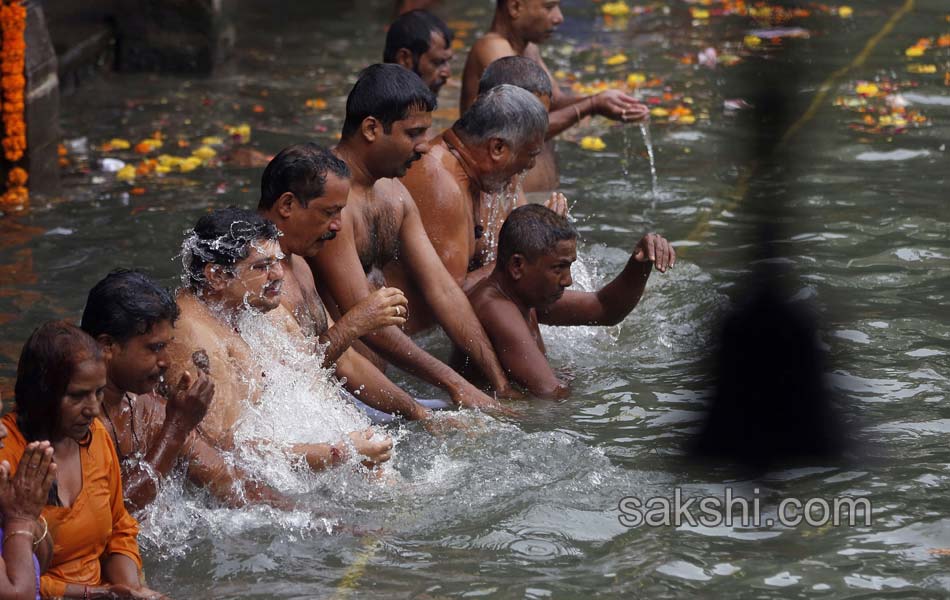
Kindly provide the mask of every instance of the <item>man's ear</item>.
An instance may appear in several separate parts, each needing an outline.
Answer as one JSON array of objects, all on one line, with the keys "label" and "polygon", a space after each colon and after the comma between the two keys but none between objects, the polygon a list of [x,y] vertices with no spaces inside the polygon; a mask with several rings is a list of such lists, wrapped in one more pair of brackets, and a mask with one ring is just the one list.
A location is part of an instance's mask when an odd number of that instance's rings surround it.
[{"label": "man's ear", "polygon": [[291,192],[284,192],[277,200],[275,204],[276,212],[284,219],[289,219],[293,210],[293,206],[297,201],[295,195]]},{"label": "man's ear", "polygon": [[416,65],[412,52],[407,48],[401,48],[397,50],[395,57],[395,63],[398,64],[411,71],[415,71]]},{"label": "man's ear", "polygon": [[227,273],[225,268],[219,265],[211,263],[204,265],[203,274],[207,283],[208,287],[215,291],[219,291],[225,287],[227,283]]},{"label": "man's ear", "polygon": [[506,7],[509,15],[512,19],[516,19],[522,14],[524,7],[521,0],[506,0]]},{"label": "man's ear", "polygon": [[507,270],[509,275],[513,280],[518,281],[524,276],[526,261],[525,257],[520,254],[516,253],[510,257],[507,263]]},{"label": "man's ear", "polygon": [[492,161],[498,163],[506,163],[510,155],[510,149],[508,143],[500,138],[494,137],[489,139],[488,144],[488,154]]},{"label": "man's ear", "polygon": [[108,363],[114,356],[118,346],[118,343],[111,335],[103,333],[96,336],[96,341],[103,353],[104,358]]},{"label": "man's ear", "polygon": [[371,143],[376,141],[376,140],[382,133],[382,123],[372,116],[368,116],[362,121],[360,129],[363,136],[366,141]]}]

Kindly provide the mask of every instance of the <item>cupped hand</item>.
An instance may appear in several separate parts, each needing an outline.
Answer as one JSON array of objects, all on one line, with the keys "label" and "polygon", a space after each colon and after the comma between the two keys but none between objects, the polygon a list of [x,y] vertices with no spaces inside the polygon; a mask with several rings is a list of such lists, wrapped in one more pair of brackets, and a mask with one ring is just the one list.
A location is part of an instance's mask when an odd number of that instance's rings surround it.
[{"label": "cupped hand", "polygon": [[189,371],[185,371],[180,378],[177,385],[168,398],[166,406],[167,417],[177,419],[189,429],[193,429],[202,421],[210,406],[214,393],[214,384],[207,373],[200,365],[196,365],[198,376],[195,380]]},{"label": "cupped hand", "polygon": [[372,468],[390,460],[393,444],[392,440],[389,436],[385,436],[381,439],[374,440],[374,431],[371,426],[361,431],[354,431],[349,434],[350,439],[356,452],[365,457],[361,463],[368,467]]},{"label": "cupped hand", "polygon": [[604,117],[624,122],[639,122],[649,118],[649,108],[631,96],[617,90],[607,90],[593,96],[593,108],[595,113]]},{"label": "cupped hand", "polygon": [[108,586],[109,597],[116,600],[169,600],[169,598],[159,592],[143,587],[139,588],[135,588],[122,584],[112,584]]},{"label": "cupped hand", "polygon": [[660,272],[664,272],[668,269],[674,266],[676,259],[676,253],[669,241],[655,233],[648,233],[638,242],[634,250],[633,259],[640,263],[653,262],[655,266]]},{"label": "cupped hand", "polygon": [[382,287],[366,297],[346,312],[341,320],[347,323],[355,332],[358,338],[382,328],[389,326],[402,326],[406,321],[408,313],[408,301],[402,291],[397,288],[389,287]]},{"label": "cupped hand", "polygon": [[561,216],[567,216],[568,208],[567,200],[563,193],[557,192],[552,192],[550,198],[545,202],[544,206]]}]

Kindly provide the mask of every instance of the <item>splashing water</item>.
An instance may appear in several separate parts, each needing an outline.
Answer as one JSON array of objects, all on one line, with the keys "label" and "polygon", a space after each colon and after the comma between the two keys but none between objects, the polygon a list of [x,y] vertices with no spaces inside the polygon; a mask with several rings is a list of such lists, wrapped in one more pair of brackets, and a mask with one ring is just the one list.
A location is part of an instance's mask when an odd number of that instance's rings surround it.
[{"label": "splashing water", "polygon": [[495,261],[497,249],[497,234],[503,222],[509,213],[514,209],[528,172],[524,171],[516,175],[507,186],[497,193],[491,194],[482,194],[482,199],[486,202],[489,209],[488,217],[484,225],[484,246],[482,252],[482,260],[484,265]]},{"label": "splashing water", "polygon": [[648,122],[643,122],[639,125],[647,151],[649,159],[651,176],[653,208],[655,208],[658,196],[658,180],[656,168],[654,151],[650,129]]}]

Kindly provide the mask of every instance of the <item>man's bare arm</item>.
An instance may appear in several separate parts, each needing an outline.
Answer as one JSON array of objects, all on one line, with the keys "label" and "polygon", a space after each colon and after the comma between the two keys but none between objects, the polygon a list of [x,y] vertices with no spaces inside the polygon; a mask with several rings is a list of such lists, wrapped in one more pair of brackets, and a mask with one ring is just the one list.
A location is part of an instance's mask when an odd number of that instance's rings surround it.
[{"label": "man's bare arm", "polygon": [[569,394],[569,385],[557,377],[551,368],[546,357],[539,347],[529,327],[521,313],[513,303],[501,298],[489,298],[478,303],[477,314],[487,331],[504,367],[514,380],[524,387],[533,395],[545,398],[563,398]]},{"label": "man's bare arm", "polygon": [[509,383],[487,336],[463,291],[445,268],[429,240],[413,200],[405,198],[405,215],[400,233],[400,241],[405,264],[425,296],[437,319],[452,341],[471,357],[496,391],[502,396],[509,392]]},{"label": "man's bare arm", "polygon": [[[189,436],[204,416],[214,394],[214,386],[209,377],[199,370],[197,379],[193,384],[191,372],[185,372],[165,405],[164,413],[165,417],[156,440],[146,451],[144,458],[131,469],[123,471],[123,491],[125,504],[130,511],[140,509],[153,501],[158,493],[159,481],[167,476],[176,463]],[[146,395],[138,397],[139,402],[161,402],[156,398]]]},{"label": "man's bare arm", "polygon": [[319,337],[319,341],[327,346],[324,352],[323,366],[327,368],[336,363],[341,356],[357,339],[380,328],[392,326],[398,327],[404,324],[408,313],[407,300],[401,291],[395,288],[381,288],[364,298],[351,309],[346,311],[336,323],[331,323],[329,328]]},{"label": "man's bare arm", "polygon": [[[492,400],[476,389],[457,373],[421,349],[402,331],[394,327],[385,327],[361,338],[365,343],[399,368],[449,392],[454,402],[466,406],[474,404],[485,405],[492,404]],[[352,224],[344,210],[343,217],[343,226],[336,239],[308,262],[314,270],[318,282],[329,294],[330,298],[324,296],[325,301],[333,300],[343,313],[370,294],[370,288],[357,255],[353,238]]]},{"label": "man's bare arm", "polygon": [[269,486],[254,479],[237,467],[229,464],[217,449],[208,444],[200,435],[196,435],[189,446],[187,454],[188,465],[187,476],[196,485],[208,489],[211,494],[231,508],[238,508],[250,503],[261,503],[284,509],[292,508],[293,504],[290,500]]},{"label": "man's bare arm", "polygon": [[347,349],[339,359],[336,370],[337,375],[346,378],[345,387],[367,405],[387,413],[401,415],[410,420],[423,420],[431,416],[429,410],[419,404],[408,394],[389,380],[373,363],[353,349]]},{"label": "man's bare arm", "polygon": [[622,272],[612,281],[597,292],[566,291],[560,299],[544,311],[538,311],[539,322],[552,325],[615,325],[624,319],[638,303],[641,298],[654,263],[660,271],[664,272],[675,264],[675,251],[664,238],[655,234],[647,234],[638,244]]}]

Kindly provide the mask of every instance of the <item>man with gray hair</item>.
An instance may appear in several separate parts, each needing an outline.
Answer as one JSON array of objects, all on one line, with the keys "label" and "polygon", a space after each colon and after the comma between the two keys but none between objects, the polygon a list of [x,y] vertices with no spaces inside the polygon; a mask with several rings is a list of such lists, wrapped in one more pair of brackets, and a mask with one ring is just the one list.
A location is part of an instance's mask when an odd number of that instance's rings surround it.
[{"label": "man with gray hair", "polygon": [[[543,145],[549,115],[540,101],[530,92],[512,85],[500,85],[481,96],[452,126],[431,142],[430,151],[412,167],[402,180],[414,198],[430,240],[451,275],[466,290],[489,273],[493,263],[498,231],[507,215],[516,206],[524,203],[524,196],[511,188],[515,176],[532,168]],[[424,304],[420,292],[404,274],[402,260],[397,260],[395,267],[387,270],[387,281],[403,290],[413,308],[407,326],[412,333],[432,326],[428,310],[419,310]],[[553,194],[549,204],[563,212],[566,204],[561,194]]]}]

